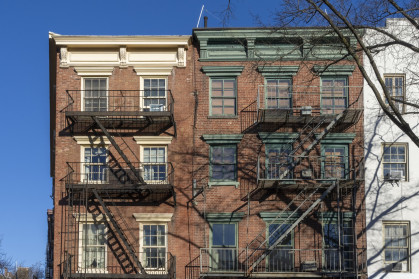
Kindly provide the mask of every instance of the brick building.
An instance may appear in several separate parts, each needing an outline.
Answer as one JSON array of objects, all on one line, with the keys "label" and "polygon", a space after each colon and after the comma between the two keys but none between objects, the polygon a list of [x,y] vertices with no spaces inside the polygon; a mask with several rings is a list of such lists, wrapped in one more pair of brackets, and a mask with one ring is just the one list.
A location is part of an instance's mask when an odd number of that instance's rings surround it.
[{"label": "brick building", "polygon": [[334,36],[321,29],[205,29],[194,29],[193,36],[63,36],[50,33],[51,117],[51,174],[54,178],[53,193],[54,198],[52,252],[53,278],[118,278],[141,277],[175,278],[271,276],[287,277],[306,276],[355,277],[364,272],[365,252],[363,192],[363,173],[362,76],[352,60],[344,58],[345,52]]}]

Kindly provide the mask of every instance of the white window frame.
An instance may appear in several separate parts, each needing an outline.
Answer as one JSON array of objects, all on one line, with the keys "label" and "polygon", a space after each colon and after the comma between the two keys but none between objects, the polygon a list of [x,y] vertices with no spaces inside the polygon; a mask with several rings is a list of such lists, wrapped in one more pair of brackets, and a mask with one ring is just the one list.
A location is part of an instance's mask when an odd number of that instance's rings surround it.
[{"label": "white window frame", "polygon": [[[405,166],[405,177],[401,177],[401,181],[409,181],[409,154],[408,143],[402,142],[383,142],[381,148],[382,148],[381,153],[382,157],[381,158],[381,170],[382,180],[385,181],[392,181],[390,180],[385,179],[384,170],[384,165],[387,164],[404,164]],[[405,162],[401,163],[397,162],[392,163],[386,162],[384,162],[384,152],[385,148],[389,147],[393,147],[391,146],[404,146],[405,148]]]},{"label": "white window frame", "polygon": [[144,111],[144,107],[145,108],[149,109],[149,106],[145,107],[144,102],[146,98],[143,96],[144,92],[144,80],[147,79],[164,79],[165,81],[165,94],[166,104],[163,108],[163,111],[166,111],[168,107],[168,76],[163,76],[158,75],[154,76],[141,76],[140,79],[140,105],[141,111]]},{"label": "white window frame", "polygon": [[[108,273],[107,266],[108,261],[107,256],[107,238],[106,238],[104,255],[105,253],[105,264],[104,268],[83,268],[83,250],[84,252],[83,243],[83,225],[88,224],[101,224],[105,225],[104,235],[107,236],[108,232],[108,227],[104,221],[94,221],[92,217],[88,216],[79,216],[78,224],[79,228],[79,240],[78,238],[79,243],[78,264],[77,269],[79,273],[101,273],[103,274]],[[86,220],[81,220],[84,219]]]},{"label": "white window frame", "polygon": [[160,163],[156,163],[144,162],[144,148],[164,148],[165,152],[165,156],[164,160],[166,160],[161,164],[165,164],[166,172],[166,179],[164,180],[143,180],[147,183],[153,184],[160,183],[167,183],[168,168],[167,155],[167,149],[168,151],[167,145],[140,145],[140,158],[143,170],[142,170],[144,174],[145,177],[145,168],[144,170],[145,165],[149,164],[150,165],[157,165]]},{"label": "white window frame", "polygon": [[105,76],[87,76],[81,78],[81,92],[80,97],[81,107],[81,111],[85,111],[84,105],[85,85],[85,80],[88,79],[106,79],[106,88],[107,110],[109,110],[109,91],[108,93],[109,87],[109,78]]},{"label": "white window frame", "polygon": [[[382,223],[382,241],[383,245],[382,258],[384,266],[384,268],[387,272],[404,273],[409,273],[411,270],[411,242],[410,244],[411,229],[410,222],[408,221],[391,221],[383,220]],[[388,266],[393,264],[396,262],[390,262],[386,261],[385,256],[386,247],[385,246],[386,241],[385,236],[385,231],[386,225],[399,225],[406,226],[407,230],[405,231],[407,232],[406,239],[407,246],[404,248],[397,248],[400,249],[407,249],[407,262],[399,262],[402,263],[402,269],[403,269],[403,263],[405,263],[405,266],[406,270],[400,270],[401,271],[391,269],[391,271],[388,267]]]},{"label": "white window frame", "polygon": [[[391,88],[391,92],[389,92],[391,97],[398,97],[394,95],[393,94],[394,88],[396,88],[396,86],[394,84],[394,79],[397,78],[401,78],[403,79],[402,96],[402,100],[405,101],[406,99],[406,78],[405,74],[388,73],[387,75],[387,73],[383,75],[384,79],[384,84],[387,78],[391,78],[393,81],[393,87]],[[393,100],[394,105],[397,107],[400,105],[402,108],[402,110],[398,112],[400,113],[403,114],[406,112],[406,104],[397,102]],[[387,99],[383,96],[385,100],[386,105],[389,107],[389,105]]]},{"label": "white window frame", "polygon": [[[109,158],[109,145],[103,145],[95,144],[93,145],[83,145],[81,146],[80,159],[81,164],[80,165],[80,182],[85,183],[83,182],[87,182],[83,179],[86,174],[85,173],[85,164],[84,160],[85,154],[85,149],[88,148],[105,148],[107,153],[106,158],[106,165],[107,165]],[[107,180],[96,180],[98,181],[92,180],[86,180],[90,183],[88,184],[103,184],[107,182]],[[106,178],[109,180],[109,177]]]}]

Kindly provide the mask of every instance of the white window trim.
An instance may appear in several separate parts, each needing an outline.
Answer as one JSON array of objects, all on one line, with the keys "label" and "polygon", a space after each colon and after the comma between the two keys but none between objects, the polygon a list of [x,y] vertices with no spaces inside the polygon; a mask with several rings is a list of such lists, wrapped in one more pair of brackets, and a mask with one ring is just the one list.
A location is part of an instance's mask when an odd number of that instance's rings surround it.
[{"label": "white window trim", "polygon": [[[406,75],[403,73],[385,73],[383,74],[384,84],[386,78],[392,78],[394,81],[394,78],[403,78],[403,90],[402,88],[403,94],[403,100],[406,101],[406,79]],[[406,113],[406,108],[407,108],[406,104],[402,103],[401,102],[402,109],[403,110],[398,112],[402,114]],[[399,103],[395,101],[393,101],[394,105],[398,107]],[[386,99],[384,94],[383,92],[383,96],[384,100]],[[390,108],[389,104],[386,104],[388,108]],[[394,97],[393,95],[390,96]],[[395,87],[394,85],[393,88]]]},{"label": "white window trim", "polygon": [[394,263],[392,262],[386,262],[385,257],[385,225],[406,225],[407,227],[407,248],[408,252],[406,267],[407,271],[390,271],[388,272],[397,273],[410,273],[411,271],[411,261],[412,263],[411,256],[412,256],[411,251],[411,226],[410,221],[406,221],[400,220],[399,221],[393,220],[383,220],[382,223],[382,243],[383,247],[382,252],[382,259],[384,267],[385,270],[387,266],[388,265]]},{"label": "white window trim", "polygon": [[[85,161],[84,163],[85,150],[87,148],[104,148],[107,150],[106,163],[108,163],[109,155],[108,157],[109,149],[109,145],[98,144],[94,144],[92,145],[81,145],[80,148],[80,180],[81,180],[80,182],[84,183],[84,181],[82,179],[85,173],[84,172]],[[97,180],[99,181],[95,181],[94,184],[101,184],[107,182],[105,181]]]},{"label": "white window trim", "polygon": [[[83,76],[81,79],[81,92],[80,97],[81,107],[80,105],[81,111],[84,111],[84,100],[85,80],[88,79],[96,79],[94,78],[101,79],[106,79],[106,90],[109,90],[109,78],[106,76],[99,76],[94,75],[90,76]],[[107,110],[109,106],[109,100],[108,91],[106,91],[107,105]]]},{"label": "white window trim", "polygon": [[173,138],[172,136],[134,136],[134,140],[135,140],[137,144],[142,145],[169,145],[171,142]]},{"label": "white window trim", "polygon": [[382,142],[381,147],[381,158],[380,163],[381,161],[381,169],[380,173],[382,181],[388,182],[390,180],[386,180],[384,176],[384,164],[392,164],[384,162],[384,151],[385,147],[398,146],[404,146],[405,148],[405,162],[404,164],[406,165],[405,170],[405,177],[403,178],[399,181],[397,182],[408,182],[409,180],[409,144],[405,142]]},{"label": "white window trim", "polygon": [[[86,224],[104,224],[105,226],[104,234],[107,235],[108,231],[108,227],[104,221],[96,221],[92,219],[90,219],[94,216],[91,214],[79,214],[79,219],[86,217],[87,220],[82,220],[78,221],[78,227],[79,233],[78,242],[79,244],[77,273],[99,273],[106,274],[108,273],[107,266],[107,260],[108,262],[107,255],[108,250],[107,247],[107,240],[106,238],[105,247],[105,266],[102,270],[102,268],[83,268],[82,265],[83,265],[82,260],[83,249],[82,245],[83,241],[83,225]],[[103,216],[101,219],[104,220]]]},{"label": "white window trim", "polygon": [[149,75],[143,75],[145,76],[140,76],[140,105],[141,109],[144,109],[146,107],[143,105],[144,99],[143,95],[144,91],[144,79],[164,79],[165,81],[165,94],[166,102],[165,109],[167,109],[168,103],[168,95],[167,97],[168,89],[168,76],[160,75],[153,75],[147,76]]},{"label": "white window trim", "polygon": [[[165,238],[166,254],[166,258],[168,251],[168,224],[171,220],[173,216],[173,213],[133,213],[133,216],[139,224],[139,259],[143,261],[142,254],[142,250],[144,246],[143,241],[144,232],[143,231],[143,225],[165,225]],[[151,269],[145,268],[147,270],[156,270],[156,272],[161,273],[161,271],[157,271],[156,269],[150,268]],[[167,270],[168,266],[164,266],[164,270]],[[166,262],[167,264],[167,257]]]},{"label": "white window trim", "polygon": [[[144,173],[144,177],[145,175],[144,165],[148,164],[145,162],[144,161],[144,156],[143,158],[144,152],[144,148],[154,148],[152,147],[158,148],[162,148],[162,146],[165,150],[165,160],[164,164],[166,164],[166,177],[167,177],[169,169],[168,168],[168,154],[167,156],[168,146],[166,145],[158,145],[155,144],[151,145],[140,145],[140,160]],[[161,181],[161,182],[165,181],[166,183],[168,182],[166,178],[165,180],[143,180],[147,183],[148,182],[152,184],[156,182],[157,181]]]}]

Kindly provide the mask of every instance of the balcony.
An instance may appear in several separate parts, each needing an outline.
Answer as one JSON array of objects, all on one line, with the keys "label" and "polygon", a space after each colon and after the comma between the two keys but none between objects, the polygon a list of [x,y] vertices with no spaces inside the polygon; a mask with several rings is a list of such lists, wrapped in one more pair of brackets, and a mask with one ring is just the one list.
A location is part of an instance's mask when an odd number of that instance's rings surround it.
[{"label": "balcony", "polygon": [[[134,174],[125,162],[115,162],[113,161],[105,163],[68,162],[67,163],[68,172],[65,178],[66,189],[70,189],[74,191],[78,191],[95,188],[99,193],[103,192],[110,193],[124,193],[137,192],[140,190],[146,190],[157,193],[172,193],[173,189],[174,170],[171,163],[145,163],[131,162],[136,171]],[[141,176],[146,184],[139,183],[137,176]]]},{"label": "balcony", "polygon": [[94,116],[99,120],[106,129],[133,133],[138,132],[153,134],[159,134],[174,126],[174,100],[170,90],[71,90],[67,90],[67,106],[60,111],[65,115],[64,119],[63,128],[69,130],[74,134],[83,134],[88,132],[93,128],[97,128],[93,119]]},{"label": "balcony", "polygon": [[285,155],[266,158],[265,156],[258,156],[257,179],[257,187],[267,189],[286,187],[289,188],[298,187],[302,185],[312,184],[315,187],[330,185],[331,181],[340,181],[340,187],[352,187],[353,183],[363,179],[363,172],[362,157],[352,156],[333,155],[329,156],[291,156]]},{"label": "balcony", "polygon": [[314,124],[321,123],[325,126],[335,120],[337,115],[343,113],[343,117],[340,118],[334,128],[337,131],[341,131],[358,122],[361,115],[363,106],[362,101],[362,87],[350,86],[329,87],[323,86],[286,86],[263,85],[258,87],[257,99],[240,112],[241,125],[241,129],[244,133],[267,132],[273,132],[282,127],[302,127],[309,122]]},{"label": "balcony", "polygon": [[[83,265],[83,260],[87,261],[92,258],[81,255],[79,256],[66,253],[62,265],[62,273],[64,278],[157,278],[176,279],[176,258],[170,253],[166,253],[158,257],[154,257],[148,253],[144,252],[139,253],[141,262],[145,270],[145,273],[141,273],[137,272],[132,263],[125,257],[122,261],[110,252],[101,254],[96,251],[94,254],[94,267]],[[79,251],[83,251],[81,247]],[[119,251],[118,253],[123,254]]]},{"label": "balcony", "polygon": [[356,252],[352,250],[348,251],[344,249],[305,249],[283,248],[282,247],[271,250],[264,260],[255,266],[251,266],[259,259],[261,255],[266,254],[267,249],[260,249],[255,253],[250,249],[224,248],[203,248],[200,250],[199,263],[200,276],[207,277],[281,277],[289,278],[294,276],[313,277],[330,277],[342,275],[346,277],[356,277],[358,272],[365,272],[366,257],[366,253],[365,249],[357,249]]}]

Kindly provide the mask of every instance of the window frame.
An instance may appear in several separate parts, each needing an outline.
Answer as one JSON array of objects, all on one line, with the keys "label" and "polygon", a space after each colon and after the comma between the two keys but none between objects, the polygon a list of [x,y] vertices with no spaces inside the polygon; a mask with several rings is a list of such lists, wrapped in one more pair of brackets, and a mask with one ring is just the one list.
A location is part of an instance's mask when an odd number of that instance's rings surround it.
[{"label": "window frame", "polygon": [[[270,234],[270,226],[273,225],[282,225],[282,224],[291,226],[292,224],[291,220],[285,223],[278,220],[278,222],[270,223],[266,223],[266,234],[265,239],[269,238]],[[280,244],[276,247],[286,247],[290,246],[293,248],[287,248],[293,251],[295,251],[295,238],[294,229],[292,229],[290,233],[291,241],[291,245],[284,245]],[[294,270],[295,266],[295,253],[289,253],[292,262],[291,265],[292,265],[290,270],[284,269],[285,270],[281,270],[278,272],[290,271]],[[274,271],[270,265],[271,256],[272,252],[266,258],[265,264],[267,271],[271,272]],[[268,246],[271,246],[270,245],[269,240],[268,241]]]},{"label": "window frame", "polygon": [[[344,110],[348,109],[349,105],[349,81],[348,76],[344,75],[335,75],[331,76],[327,75],[328,76],[321,76],[320,81],[320,107],[321,115],[331,115],[341,113],[339,112],[337,113],[336,110],[340,110],[340,109]],[[323,84],[324,80],[327,80],[325,79],[333,80],[333,83],[334,81],[340,79],[344,79],[345,83],[344,87],[345,95],[343,98],[345,99],[345,106],[344,108],[336,108],[334,104],[336,97],[329,97],[334,100],[333,101],[333,105],[332,109],[324,107],[323,102],[324,97],[323,96],[323,88],[325,87]],[[332,113],[327,113],[323,112],[326,110],[332,110]]]},{"label": "window frame", "polygon": [[[237,77],[227,76],[213,76],[215,77],[210,77],[209,86],[209,116],[214,117],[237,117],[238,113],[237,111],[238,105],[237,103],[238,99],[238,90]],[[226,80],[230,80],[234,81],[234,97],[213,97],[213,81],[215,80],[222,80],[223,82],[222,92],[224,92],[224,81]],[[234,99],[234,114],[224,114],[224,100],[227,99]],[[219,99],[223,100],[222,105],[222,113],[220,114],[214,114],[213,111],[213,98]]]},{"label": "window frame", "polygon": [[[85,96],[85,92],[86,90],[85,85],[85,81],[89,79],[105,79],[106,81],[106,90],[105,88],[106,94],[106,110],[104,111],[108,111],[109,109],[109,79],[108,77],[100,76],[85,76],[81,78],[81,94],[80,98],[81,106],[81,111],[86,111],[85,108],[85,99],[84,101]],[[91,112],[97,112],[95,111],[88,111]]]},{"label": "window frame", "polygon": [[[81,162],[80,167],[80,182],[85,183],[85,181],[90,184],[103,184],[109,181],[109,172],[108,168],[109,152],[109,146],[107,145],[81,145],[81,149],[80,156],[81,160],[79,161]],[[105,167],[104,172],[105,170],[105,180],[100,180],[102,179],[96,180],[89,180],[83,179],[86,174],[85,171],[85,166],[87,165],[84,159],[85,159],[85,153],[87,148],[104,148],[106,151],[106,156]],[[94,165],[94,162],[89,164]]]},{"label": "window frame", "polygon": [[[145,80],[152,79],[160,79],[165,80],[165,87],[164,91],[165,93],[164,100],[165,98],[165,104],[160,111],[167,111],[168,107],[168,76],[163,76],[159,75],[153,76],[146,76],[146,75],[140,77],[140,107],[141,111],[150,111],[150,107],[145,105],[144,103],[146,99],[152,99],[152,97],[145,97],[145,89],[144,84]],[[164,99],[160,98],[156,97],[158,98],[153,98],[156,99]]]},{"label": "window frame", "polygon": [[[283,150],[287,150],[289,151],[287,155],[288,157],[288,161],[287,166],[291,164],[292,164],[292,159],[289,154],[293,151],[293,147],[292,144],[282,143],[265,143],[265,158],[266,178],[274,180],[279,179],[283,172],[282,173],[279,169],[277,174],[276,177],[271,177],[270,170],[270,165],[271,163],[269,161],[270,159],[268,151],[272,149]],[[292,179],[293,177],[293,171],[289,171],[288,175],[283,179]],[[276,168],[275,171],[276,173]]]},{"label": "window frame", "polygon": [[[84,221],[80,221],[78,222],[79,230],[78,247],[79,245],[78,262],[77,270],[82,273],[108,273],[107,265],[108,261],[107,253],[108,247],[107,249],[108,243],[107,235],[108,233],[108,227],[105,222],[95,221],[91,221],[88,220]],[[88,225],[91,224],[104,225],[104,231],[103,233],[105,237],[105,244],[103,245],[105,249],[104,252],[105,257],[104,258],[104,264],[105,264],[104,268],[83,268],[83,256],[85,247],[83,245],[83,235],[84,237],[83,225]]]},{"label": "window frame", "polygon": [[[265,109],[289,109],[292,113],[293,103],[292,93],[293,79],[291,78],[284,77],[280,78],[265,78],[265,91],[264,101],[265,105]],[[288,99],[288,106],[287,108],[279,107],[278,106],[274,108],[272,107],[268,107],[268,86],[269,88],[268,82],[271,81],[278,81],[276,82],[283,81],[288,81],[289,83],[288,91],[289,97],[287,98],[280,98],[279,96],[275,98],[271,98],[276,100],[277,104],[278,104],[278,100],[283,100]],[[277,86],[276,93],[279,93],[278,88],[279,84],[275,85]]]},{"label": "window frame", "polygon": [[[167,267],[168,243],[168,226],[167,222],[157,221],[144,221],[139,224],[139,237],[140,237],[139,241],[140,249],[139,248],[140,254],[140,260],[143,264],[145,270],[156,271],[160,271],[162,270],[167,271]],[[165,244],[164,267],[162,268],[147,267],[146,265],[147,261],[146,255],[144,249],[147,248],[160,248],[163,246],[146,246],[144,243],[144,227],[145,225],[149,225],[164,226],[165,231],[164,238]]]},{"label": "window frame", "polygon": [[[217,261],[214,265],[214,262],[213,262],[216,257],[214,253],[213,249],[230,249],[236,253],[231,255],[233,256],[235,261],[239,260],[238,259],[238,253],[239,253],[238,249],[239,238],[238,240],[239,235],[238,228],[238,222],[218,221],[212,221],[214,222],[209,222],[210,231],[209,238],[209,244],[211,257],[210,258],[210,265],[211,269],[215,269],[217,271],[233,271],[238,268],[237,263],[237,261],[234,265],[233,269],[222,269],[224,268],[218,266],[221,266],[220,261]],[[226,247],[224,246],[218,246],[214,247],[213,242],[213,236],[214,234],[213,227],[215,224],[232,225],[234,225],[235,232],[234,235],[235,245]]]},{"label": "window frame", "polygon": [[[324,179],[348,179],[350,175],[349,170],[349,148],[348,144],[334,144],[330,143],[332,144],[322,144],[321,147],[321,178]],[[325,149],[327,148],[344,148],[344,160],[343,164],[345,165],[344,172],[344,176],[342,177],[325,177],[326,169],[325,170],[326,164],[326,157],[330,157],[325,155]]]},{"label": "window frame", "polygon": [[[383,142],[381,145],[381,155],[382,153],[381,162],[381,167],[382,171],[381,172],[383,181],[392,181],[389,179],[385,179],[384,169],[384,165],[387,164],[404,164],[405,166],[405,175],[404,180],[402,176],[402,179],[399,181],[403,181],[408,182],[409,180],[409,147],[408,143],[404,142],[392,142],[394,143],[388,142]],[[391,147],[394,146],[404,146],[405,148],[405,162],[403,163],[398,163],[400,162],[394,163],[386,163],[384,160],[384,152],[387,147]]]},{"label": "window frame", "polygon": [[[212,144],[210,145],[209,170],[209,182],[237,182],[238,180],[238,169],[237,150],[237,144],[231,143],[227,144]],[[213,152],[213,148],[215,148],[216,147],[224,147],[222,148],[234,147],[235,151],[234,156],[234,179],[228,180],[230,179],[214,179],[213,176],[213,157],[212,159]],[[218,164],[221,165],[226,165],[224,164]]]},{"label": "window frame", "polygon": [[[382,257],[384,268],[385,270],[389,272],[400,273],[410,273],[411,271],[411,226],[410,221],[399,221],[387,220],[383,220],[382,223],[382,237],[383,243],[382,241],[383,246]],[[407,244],[406,248],[392,248],[395,249],[405,249],[407,250],[406,265],[407,269],[406,271],[400,270],[402,271],[392,270],[394,269],[389,270],[387,267],[391,264],[401,262],[399,263],[403,263],[403,261],[396,261],[398,262],[390,261],[386,261],[385,257],[386,243],[386,238],[385,231],[386,225],[405,225],[407,234],[406,237],[406,244]],[[397,247],[401,247],[399,246],[394,246]]]},{"label": "window frame", "polygon": [[[142,167],[144,172],[143,177],[145,182],[148,183],[154,184],[159,183],[163,183],[167,182],[168,178],[168,170],[169,172],[168,163],[168,155],[167,153],[168,149],[168,145],[160,144],[154,144],[150,145],[142,144],[140,146],[140,159]],[[166,175],[164,180],[152,180],[154,179],[149,180],[145,180],[145,171],[144,166],[148,164],[144,162],[144,149],[147,148],[164,148],[165,152],[165,156],[164,160],[165,170]],[[152,162],[148,162],[149,164]],[[157,165],[157,163],[154,164]]]},{"label": "window frame", "polygon": [[[398,97],[392,94],[396,87],[394,82],[396,78],[402,78],[402,100],[405,101],[406,99],[406,75],[404,74],[398,73],[400,74],[394,73],[385,73],[383,76],[385,86],[386,86],[387,89],[386,81],[387,77],[392,79],[392,83],[393,85],[390,92],[389,93],[391,97]],[[400,105],[402,106],[402,110],[400,111],[399,109],[399,113],[403,114],[406,113],[406,104],[393,101],[393,102],[396,107]],[[388,101],[385,97],[384,92],[383,95],[386,105],[390,108]]]}]

